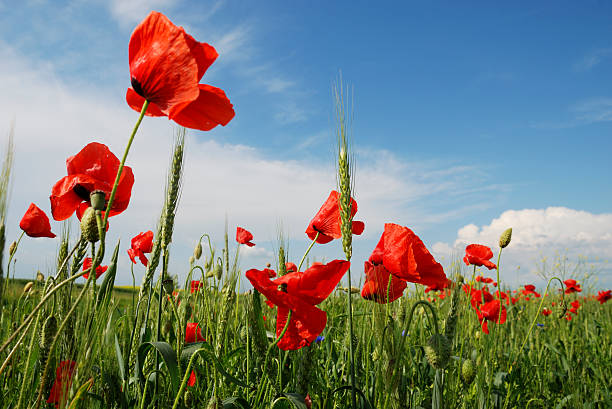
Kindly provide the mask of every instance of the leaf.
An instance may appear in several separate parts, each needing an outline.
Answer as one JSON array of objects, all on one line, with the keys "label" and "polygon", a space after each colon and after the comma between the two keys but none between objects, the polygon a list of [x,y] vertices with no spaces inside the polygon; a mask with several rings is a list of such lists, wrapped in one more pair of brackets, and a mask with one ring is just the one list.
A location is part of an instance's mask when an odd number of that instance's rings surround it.
[{"label": "leaf", "polygon": [[205,342],[200,342],[196,343],[192,343],[185,347],[182,352],[180,358],[182,362],[188,362],[193,354],[199,351],[204,354],[207,358],[213,362],[217,370],[225,377],[230,381],[241,387],[248,387],[246,383],[240,380],[234,376],[228,373],[225,368],[217,358],[212,350],[212,346]]},{"label": "leaf", "polygon": [[223,409],[249,409],[251,408],[247,401],[244,399],[240,397],[229,397],[231,398],[227,398],[222,401],[223,407]]},{"label": "leaf", "polygon": [[80,405],[80,401],[81,401],[83,397],[87,396],[87,393],[93,384],[94,380],[95,379],[91,378],[86,382],[80,386],[70,404],[67,409],[77,409]]},{"label": "leaf", "polygon": [[106,272],[106,274],[100,287],[100,290],[97,296],[97,306],[99,309],[103,302],[106,304],[112,295],[116,275],[117,267],[117,263],[120,240],[117,243],[112,256],[111,261]]},{"label": "leaf", "polygon": [[562,399],[561,399],[555,407],[555,409],[560,409],[564,408],[567,403],[572,399],[573,395],[574,394],[571,394],[566,396]]},{"label": "leaf", "polygon": [[[355,390],[360,396],[362,400],[361,408],[366,409],[373,409],[363,392],[358,388],[355,388]],[[351,386],[349,385],[344,385],[332,391],[331,396],[332,396],[339,392],[347,390],[350,392],[351,390]]]},{"label": "leaf", "polygon": [[137,356],[136,369],[138,377],[141,383],[144,384],[145,380],[142,371],[142,366],[148,353],[153,347],[161,355],[170,376],[170,380],[172,387],[172,391],[175,396],[178,393],[181,381],[175,352],[169,344],[165,342],[146,342],[139,345]]},{"label": "leaf", "polygon": [[117,336],[115,333],[115,343],[114,341],[115,348],[115,352],[118,363],[120,378],[121,376],[121,380],[125,380],[125,372],[124,361]]}]

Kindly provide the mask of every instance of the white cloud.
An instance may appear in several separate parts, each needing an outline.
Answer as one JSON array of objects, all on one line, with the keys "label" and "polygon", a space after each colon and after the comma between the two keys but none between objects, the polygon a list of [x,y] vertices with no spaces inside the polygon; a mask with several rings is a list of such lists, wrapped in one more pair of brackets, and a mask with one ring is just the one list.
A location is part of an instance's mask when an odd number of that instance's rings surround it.
[{"label": "white cloud", "polygon": [[440,254],[449,254],[454,247],[456,254],[461,254],[467,244],[477,243],[489,246],[497,253],[498,241],[501,234],[508,226],[513,228],[511,245],[503,251],[502,272],[515,271],[519,265],[523,267],[518,275],[504,280],[515,284],[541,280],[535,274],[538,268],[542,268],[542,260],[548,260],[548,271],[564,274],[561,263],[557,267],[554,262],[550,266],[550,260],[567,257],[570,263],[581,263],[586,257],[589,267],[584,265],[575,272],[579,277],[588,272],[591,267],[600,273],[598,278],[601,283],[609,285],[612,278],[610,266],[604,261],[612,257],[612,213],[596,214],[564,207],[550,207],[543,209],[507,210],[498,217],[492,220],[490,224],[481,226],[470,224],[460,228],[453,246],[446,243],[436,243],[432,248]]},{"label": "white cloud", "polygon": [[[256,248],[242,251],[242,266],[261,266],[266,258],[273,261],[270,249],[275,247],[280,221],[286,240],[299,240],[296,246],[301,251],[305,241],[304,229],[335,185],[335,170],[332,160],[305,158],[289,160],[253,147],[217,142],[213,138],[218,134],[216,130],[204,135],[194,132],[188,133],[183,187],[174,231],[172,271],[184,271],[196,238],[207,232],[219,243],[223,237],[225,218],[229,218],[231,244],[236,225],[242,225],[255,235]],[[107,144],[118,157],[121,153],[138,114],[126,106],[123,95],[106,95],[103,90],[81,86],[76,88],[58,79],[49,67],[26,60],[6,46],[0,46],[0,76],[3,80],[0,104],[0,134],[5,136],[12,119],[16,120],[15,141],[16,151],[13,192],[9,206],[8,242],[18,235],[18,221],[31,201],[49,213],[48,197],[52,185],[66,174],[65,159],[76,153],[88,142],[97,141]],[[438,195],[460,195],[461,189],[471,192],[482,180],[467,181],[466,175],[475,172],[473,168],[406,162],[390,152],[372,149],[357,152],[356,196],[359,204],[357,219],[367,221],[366,230],[358,245],[367,249],[368,254],[355,254],[355,259],[365,259],[378,238],[385,222],[392,221],[416,227],[435,222],[435,213],[428,204],[437,201]],[[163,189],[172,144],[173,124],[164,118],[145,118],[129,154],[127,165],[133,168],[135,180],[130,206],[123,214],[111,219],[109,238],[112,243],[121,236],[123,256],[131,238],[140,231],[154,230],[163,200]],[[31,276],[37,268],[51,269],[58,240],[26,239],[20,244],[18,269],[21,276]],[[329,245],[312,256],[330,257],[341,253],[337,247]],[[126,272],[129,266],[124,256],[119,267]],[[53,221],[53,231],[59,233],[62,225]],[[130,282],[129,274],[120,275],[120,282]],[[231,132],[231,124],[225,132]]]}]

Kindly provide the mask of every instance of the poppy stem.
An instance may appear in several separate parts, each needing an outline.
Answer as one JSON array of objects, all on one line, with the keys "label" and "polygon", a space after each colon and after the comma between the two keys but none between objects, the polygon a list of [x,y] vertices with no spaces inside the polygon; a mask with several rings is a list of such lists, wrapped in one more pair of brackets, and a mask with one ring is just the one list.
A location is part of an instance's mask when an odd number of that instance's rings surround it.
[{"label": "poppy stem", "polygon": [[264,377],[267,375],[266,370],[267,368],[268,358],[270,354],[274,348],[282,338],[285,334],[288,329],[289,325],[292,315],[292,310],[289,310],[284,328],[282,330],[279,335],[268,348],[264,360],[264,364],[263,371],[262,373]]},{"label": "poppy stem", "polygon": [[118,168],[115,180],[108,202],[106,210],[104,215],[103,226],[103,230],[105,233],[109,215],[115,198],[115,197],[118,186],[122,173],[128,154],[136,133],[141,123],[149,104],[149,100],[145,100],[141,112],[129,138],[122,159]]},{"label": "poppy stem", "polygon": [[297,268],[297,272],[301,271],[301,267],[307,256],[310,251],[314,245],[319,236],[320,232],[317,231],[315,237],[310,245],[304,254]]}]

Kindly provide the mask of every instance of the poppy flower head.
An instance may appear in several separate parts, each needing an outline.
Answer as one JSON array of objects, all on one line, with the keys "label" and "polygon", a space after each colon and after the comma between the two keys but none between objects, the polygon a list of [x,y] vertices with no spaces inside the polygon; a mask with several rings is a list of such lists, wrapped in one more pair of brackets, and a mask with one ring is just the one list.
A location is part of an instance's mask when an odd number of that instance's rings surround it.
[{"label": "poppy flower head", "polygon": [[419,237],[406,227],[391,223],[386,223],[383,234],[368,261],[374,265],[381,264],[394,276],[408,282],[419,283],[428,286],[442,287],[447,285],[448,280],[442,267],[429,252]]},{"label": "poppy flower head", "polygon": [[303,272],[292,272],[271,281],[266,271],[253,269],[247,271],[246,276],[254,287],[267,298],[267,303],[277,305],[277,321],[276,334],[278,337],[286,325],[289,311],[293,311],[285,334],[278,343],[278,347],[283,350],[294,350],[310,345],[323,330],[326,324],[327,314],[315,306],[320,303],[330,295],[350,266],[349,261],[335,260],[325,265],[320,264],[314,265]]},{"label": "poppy flower head", "polygon": [[552,310],[551,310],[547,308],[543,308],[542,310],[542,314],[545,316],[548,316],[552,314]]},{"label": "poppy flower head", "polygon": [[[83,261],[83,271],[87,271],[91,269],[93,263],[92,262],[92,258],[86,257]],[[108,268],[108,266],[97,266],[95,271],[96,275],[96,279],[98,279]],[[88,279],[89,277],[89,272],[83,274],[83,278]]]},{"label": "poppy flower head", "polygon": [[59,409],[62,403],[66,403],[67,393],[70,388],[74,371],[76,365],[75,361],[66,360],[60,362],[56,370],[56,377],[52,386],[50,392],[47,402],[55,405],[56,409]]},{"label": "poppy flower head", "polygon": [[55,234],[51,232],[51,228],[49,220],[45,213],[32,202],[21,220],[19,226],[29,237],[43,237],[56,238]]},{"label": "poppy flower head", "polygon": [[402,296],[407,285],[406,281],[399,279],[388,272],[382,264],[375,265],[366,260],[364,268],[366,279],[363,287],[361,291],[361,295],[363,299],[374,301],[380,304],[384,304],[394,301]]},{"label": "poppy flower head", "polygon": [[244,244],[250,247],[256,246],[254,245],[256,244],[252,243],[253,237],[253,236],[250,232],[245,229],[241,227],[237,227],[236,236],[236,241],[240,244]]},{"label": "poppy flower head", "polygon": [[[487,334],[489,333],[487,321],[490,321],[498,324],[502,324],[506,322],[507,312],[504,306],[499,303],[500,300],[494,299],[489,301],[488,301],[480,307],[480,309],[476,311],[480,322],[481,322],[482,330]],[[501,314],[500,311],[500,306],[501,308]]]},{"label": "poppy flower head", "polygon": [[129,256],[132,262],[132,263],[136,264],[136,257],[138,257],[141,262],[144,266],[148,266],[148,260],[144,253],[151,253],[153,246],[153,231],[148,231],[146,232],[141,232],[131,240],[131,248],[127,250]]},{"label": "poppy flower head", "polygon": [[[305,232],[312,241],[316,238],[316,242],[320,244],[325,244],[331,241],[342,237],[341,228],[341,220],[339,202],[339,193],[333,190],[325,202],[311,221]],[[352,233],[358,235],[362,234],[365,226],[363,222],[359,221],[352,221]],[[351,220],[357,211],[357,202],[351,197]]]},{"label": "poppy flower head", "polygon": [[126,99],[129,106],[140,113],[145,100],[150,101],[145,115],[152,116],[165,116],[185,127],[207,131],[220,124],[225,126],[234,116],[233,107],[222,89],[199,83],[206,71],[219,55],[210,44],[198,42],[181,27],[177,27],[164,15],[158,12],[152,11],[135,29],[130,39],[129,48],[129,59],[131,82],[132,87],[127,90]]},{"label": "poppy flower head", "polygon": [[601,303],[599,304],[603,304],[609,300],[612,299],[612,290],[608,290],[606,291],[598,291],[597,300]]},{"label": "poppy flower head", "polygon": [[576,292],[581,292],[582,290],[580,284],[577,284],[576,280],[572,279],[569,279],[564,281],[565,286],[566,284],[565,294],[570,294]]},{"label": "poppy flower head", "polygon": [[203,288],[203,283],[197,280],[192,280],[190,284],[190,291],[192,294],[201,291],[199,290]]},{"label": "poppy flower head", "polygon": [[466,254],[463,259],[466,265],[484,266],[488,268],[489,270],[497,268],[495,264],[490,261],[493,256],[492,250],[488,247],[483,245],[477,244],[471,244],[466,247]]},{"label": "poppy flower head", "polygon": [[290,262],[286,262],[285,264],[286,268],[286,272],[289,273],[293,272],[297,272],[297,267],[294,263]]},{"label": "poppy flower head", "polygon": [[[84,147],[79,153],[67,159],[67,175],[61,179],[53,186],[50,198],[52,215],[55,220],[59,221],[67,219],[76,211],[82,216],[86,208],[90,206],[90,194],[97,189],[105,193],[105,199],[108,200],[113,186],[120,163],[118,158],[111,152],[107,146],[96,142],[92,142]],[[121,213],[128,207],[134,180],[132,169],[125,165],[121,175],[113,204],[108,216],[113,216]]]},{"label": "poppy flower head", "polygon": [[206,341],[202,335],[201,330],[199,323],[191,322],[186,324],[185,339],[185,343],[202,342]]},{"label": "poppy flower head", "polygon": [[528,284],[524,286],[524,290],[522,290],[522,294],[525,295],[533,294],[536,298],[539,298],[541,295],[535,291],[535,286],[530,284]]}]

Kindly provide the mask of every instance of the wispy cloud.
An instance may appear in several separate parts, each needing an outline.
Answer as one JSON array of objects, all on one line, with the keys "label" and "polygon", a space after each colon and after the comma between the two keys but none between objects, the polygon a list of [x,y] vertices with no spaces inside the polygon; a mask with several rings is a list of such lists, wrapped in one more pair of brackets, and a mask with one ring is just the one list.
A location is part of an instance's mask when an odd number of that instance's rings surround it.
[{"label": "wispy cloud", "polygon": [[573,66],[574,71],[581,72],[588,71],[595,67],[595,66],[599,64],[606,58],[612,54],[612,48],[600,48],[590,52],[584,56],[581,60],[577,61]]},{"label": "wispy cloud", "polygon": [[568,107],[568,111],[570,115],[568,119],[557,121],[540,121],[531,123],[531,127],[541,129],[561,129],[570,128],[587,125],[595,123],[612,121],[612,98],[606,97],[596,97],[582,100]]}]

